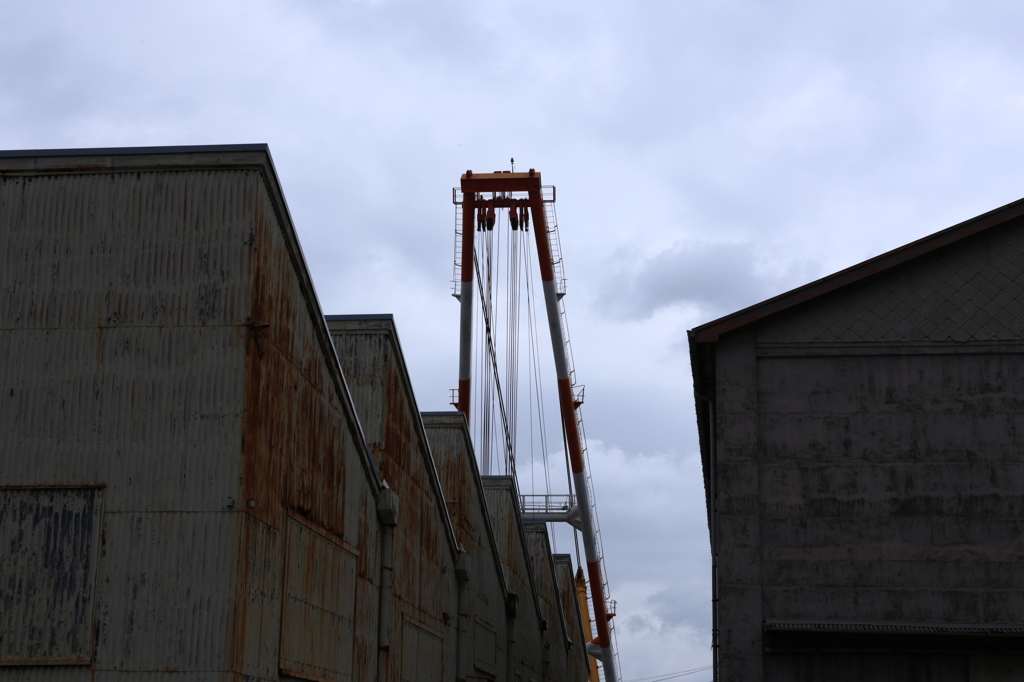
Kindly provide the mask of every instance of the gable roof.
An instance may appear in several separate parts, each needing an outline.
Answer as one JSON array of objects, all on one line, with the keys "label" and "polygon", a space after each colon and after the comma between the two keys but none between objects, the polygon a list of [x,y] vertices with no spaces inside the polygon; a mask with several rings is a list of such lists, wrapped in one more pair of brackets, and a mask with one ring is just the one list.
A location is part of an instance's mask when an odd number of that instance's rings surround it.
[{"label": "gable roof", "polygon": [[857,283],[868,279],[990,229],[1000,226],[1024,215],[1024,198],[877,256],[797,288],[689,330],[688,335],[691,343],[717,342],[722,335],[761,321],[769,317]]}]

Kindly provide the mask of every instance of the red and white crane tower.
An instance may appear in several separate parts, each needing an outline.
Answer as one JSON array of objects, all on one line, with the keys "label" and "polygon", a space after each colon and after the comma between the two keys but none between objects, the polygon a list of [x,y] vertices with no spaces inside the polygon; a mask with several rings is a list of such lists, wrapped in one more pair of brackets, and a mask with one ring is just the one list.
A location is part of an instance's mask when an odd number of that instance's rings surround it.
[{"label": "red and white crane tower", "polygon": [[[457,214],[455,271],[457,281],[455,294],[461,305],[460,328],[459,383],[452,403],[470,419],[472,370],[474,362],[474,286],[479,290],[485,327],[485,353],[489,355],[489,363],[480,366],[493,367],[496,379],[498,374],[492,328],[489,294],[484,290],[475,237],[478,232],[487,235],[506,211],[507,224],[522,237],[528,232],[531,217],[556,374],[559,408],[568,463],[571,473],[569,502],[549,507],[524,504],[523,516],[526,520],[570,523],[582,536],[594,621],[598,635],[586,648],[600,663],[605,682],[619,682],[610,619],[614,614],[614,603],[608,599],[601,540],[586,454],[585,435],[579,411],[583,396],[574,385],[575,374],[562,301],[565,292],[553,206],[555,198],[554,187],[541,185],[541,174],[532,168],[527,172],[464,173],[461,178],[461,186],[453,191],[453,201],[461,207],[461,215]],[[506,413],[516,408],[504,403],[499,385],[496,398],[500,404],[502,437],[509,473],[515,474],[515,423],[510,424]],[[477,443],[483,474],[490,473],[488,445]]]}]

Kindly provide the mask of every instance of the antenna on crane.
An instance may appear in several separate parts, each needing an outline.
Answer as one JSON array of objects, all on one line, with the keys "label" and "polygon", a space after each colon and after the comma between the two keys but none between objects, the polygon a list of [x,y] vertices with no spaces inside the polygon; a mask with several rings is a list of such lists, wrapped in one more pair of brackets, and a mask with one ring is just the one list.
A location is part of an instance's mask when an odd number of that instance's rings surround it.
[{"label": "antenna on crane", "polygon": [[[496,427],[500,428],[506,473],[516,476],[516,447],[518,400],[518,353],[520,273],[525,266],[529,328],[533,329],[528,234],[531,216],[557,383],[558,402],[568,470],[569,495],[553,503],[549,485],[547,495],[520,495],[523,520],[569,523],[582,537],[597,636],[586,648],[599,661],[605,682],[618,682],[617,659],[613,645],[614,631],[610,623],[616,607],[608,595],[602,543],[586,453],[585,433],[579,409],[583,402],[583,387],[577,385],[564,308],[565,282],[554,210],[555,187],[541,185],[541,174],[534,169],[517,174],[511,157],[512,170],[489,173],[466,172],[452,195],[457,208],[455,262],[455,296],[460,302],[459,382],[451,403],[465,414],[468,424],[477,421],[475,447],[481,462],[481,473],[490,475]],[[499,219],[505,214],[509,228],[505,270],[507,306],[506,367],[504,391],[498,367],[494,288],[496,278],[494,262],[503,242],[493,236],[505,221]],[[478,352],[479,390],[471,394],[474,360],[474,288],[480,295],[481,324],[476,329],[484,347]],[[531,338],[531,360],[537,347]],[[471,402],[480,413],[471,414]]]}]

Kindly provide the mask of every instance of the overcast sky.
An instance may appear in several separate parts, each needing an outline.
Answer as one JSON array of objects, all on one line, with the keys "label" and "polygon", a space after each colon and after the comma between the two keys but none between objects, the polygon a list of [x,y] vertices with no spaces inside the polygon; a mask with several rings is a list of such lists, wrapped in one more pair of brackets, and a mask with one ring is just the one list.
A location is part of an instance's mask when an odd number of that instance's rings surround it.
[{"label": "overcast sky", "polygon": [[710,661],[710,563],[685,330],[1024,196],[1024,53],[1019,2],[703,0],[673,2],[287,1],[64,2],[0,0],[0,149],[269,142],[325,313],[394,312],[422,410],[448,409],[448,388],[457,385],[458,304],[450,295],[454,214],[450,193],[462,171],[536,167],[555,186],[569,289],[568,308],[579,380],[587,385],[586,420],[613,595],[619,600],[618,632],[624,680],[692,668]]}]

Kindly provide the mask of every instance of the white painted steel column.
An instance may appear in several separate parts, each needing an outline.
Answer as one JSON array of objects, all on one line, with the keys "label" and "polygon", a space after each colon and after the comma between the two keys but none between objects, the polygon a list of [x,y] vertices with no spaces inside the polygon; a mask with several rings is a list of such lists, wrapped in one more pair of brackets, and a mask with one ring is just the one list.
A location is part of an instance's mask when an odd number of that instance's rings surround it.
[{"label": "white painted steel column", "polygon": [[604,674],[606,682],[619,682],[611,643],[607,611],[591,502],[583,459],[582,444],[568,369],[567,349],[562,330],[557,291],[543,199],[540,190],[531,190],[529,194],[544,291],[546,308],[556,369],[561,414],[565,430],[575,492],[581,513],[580,519],[592,599],[594,606],[594,619],[598,634],[597,643],[600,648]]},{"label": "white painted steel column", "polygon": [[467,193],[463,195],[462,244],[462,261],[460,265],[460,338],[458,400],[455,408],[464,413],[468,424],[470,417],[470,397],[472,358],[474,249],[474,235],[476,227],[476,208],[475,193]]},{"label": "white painted steel column", "polygon": [[469,417],[469,392],[471,377],[473,318],[473,280],[468,281],[464,279],[460,284],[460,340],[459,363],[459,400],[460,410],[465,413],[468,421]]}]

